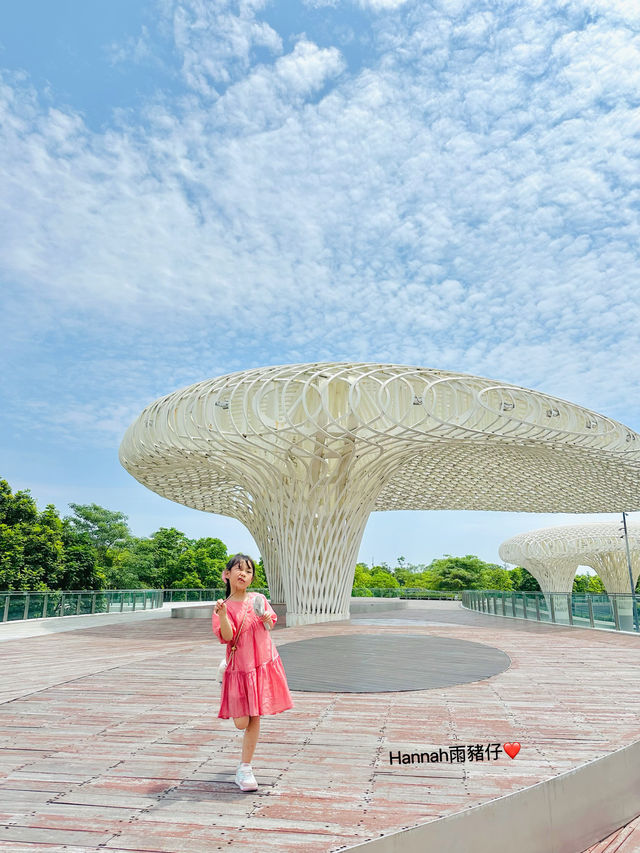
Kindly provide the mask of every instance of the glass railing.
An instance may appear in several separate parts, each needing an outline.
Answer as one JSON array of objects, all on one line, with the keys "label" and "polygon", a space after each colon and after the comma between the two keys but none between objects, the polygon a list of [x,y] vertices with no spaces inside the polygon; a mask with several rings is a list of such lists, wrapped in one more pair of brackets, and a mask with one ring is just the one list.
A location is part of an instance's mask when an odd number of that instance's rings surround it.
[{"label": "glass railing", "polygon": [[640,596],[628,594],[578,594],[498,591],[494,590],[467,590],[462,593],[462,603],[464,607],[493,615],[522,618],[536,621],[590,628],[602,628],[627,631],[639,631],[640,619]]},{"label": "glass railing", "polygon": [[[395,588],[356,588],[352,590],[352,597],[364,597],[414,599],[440,599],[455,600],[461,597],[462,591],[429,590],[420,588],[393,587]],[[212,588],[204,589],[197,589],[168,589],[162,590],[165,602],[210,602],[225,596],[225,590]],[[251,586],[250,591],[263,593],[266,597],[270,599],[269,590],[265,588],[258,588]]]},{"label": "glass railing", "polygon": [[10,591],[0,592],[0,621],[14,621],[41,618],[58,617],[74,615],[87,615],[100,613],[129,612],[163,607],[162,590],[102,590],[95,591]]},{"label": "glass railing", "polygon": [[454,600],[460,598],[461,592],[457,591],[432,590],[417,588],[396,587],[394,588],[354,588],[351,593],[352,597],[366,597],[410,599],[435,600],[441,599]]},{"label": "glass railing", "polygon": [[[169,588],[160,591],[163,596],[163,601],[168,603],[179,602],[213,602],[220,598],[226,598],[226,593],[224,588],[199,588],[183,589]],[[252,586],[249,591],[262,593],[269,599],[269,590],[266,588],[261,588]]]}]

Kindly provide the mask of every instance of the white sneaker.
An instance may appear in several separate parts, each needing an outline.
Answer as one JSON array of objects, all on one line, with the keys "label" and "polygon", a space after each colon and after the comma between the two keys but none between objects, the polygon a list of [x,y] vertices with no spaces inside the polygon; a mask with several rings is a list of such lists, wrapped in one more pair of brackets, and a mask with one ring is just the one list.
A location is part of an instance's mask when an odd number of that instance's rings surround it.
[{"label": "white sneaker", "polygon": [[246,792],[256,791],[258,787],[256,780],[253,774],[251,766],[248,764],[241,764],[236,772],[235,781],[241,791]]},{"label": "white sneaker", "polygon": [[265,600],[263,596],[259,595],[253,599],[253,607],[254,611],[258,617],[263,617],[266,611]]}]

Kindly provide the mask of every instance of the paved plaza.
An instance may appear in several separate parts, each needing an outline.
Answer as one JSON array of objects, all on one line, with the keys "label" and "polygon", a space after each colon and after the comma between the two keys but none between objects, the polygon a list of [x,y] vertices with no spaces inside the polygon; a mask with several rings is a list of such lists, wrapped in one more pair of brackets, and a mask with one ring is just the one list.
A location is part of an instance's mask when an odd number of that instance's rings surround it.
[{"label": "paved plaza", "polygon": [[[244,795],[232,784],[241,741],[231,722],[217,719],[220,686],[212,679],[222,652],[206,619],[170,619],[168,611],[83,619],[0,626],[1,681],[0,730],[0,851],[144,851],[148,853],[200,853],[241,848],[248,851],[337,851],[380,835],[441,817],[542,781],[635,741],[640,737],[640,637],[536,624],[464,611],[458,602],[410,602],[408,609],[340,622],[280,629],[273,636],[278,646],[323,637],[423,637],[483,644],[509,656],[509,668],[483,680],[424,690],[370,693],[294,692],[294,710],[262,720],[262,734],[253,764],[260,791]],[[633,824],[593,848],[593,853],[628,853],[640,847]],[[465,756],[465,760],[390,764],[390,757],[424,753]],[[481,761],[478,748],[518,741],[521,751],[513,758],[486,750]],[[413,664],[418,669],[425,664],[417,654]]]}]

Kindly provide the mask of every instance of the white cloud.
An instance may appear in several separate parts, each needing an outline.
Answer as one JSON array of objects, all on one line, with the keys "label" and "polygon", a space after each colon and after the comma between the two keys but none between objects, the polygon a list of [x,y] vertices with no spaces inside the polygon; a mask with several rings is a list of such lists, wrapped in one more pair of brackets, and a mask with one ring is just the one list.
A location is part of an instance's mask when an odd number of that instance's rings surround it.
[{"label": "white cloud", "polygon": [[167,15],[171,16],[176,50],[182,58],[182,69],[186,82],[201,95],[208,96],[217,94],[217,87],[229,83],[250,66],[252,53],[257,48],[265,48],[276,54],[282,50],[282,41],[276,32],[267,24],[256,19],[255,13],[266,4],[266,0],[232,2],[232,0],[219,0],[213,3],[208,0],[172,0],[166,4]]},{"label": "white cloud", "polygon": [[[2,174],[0,247],[5,278],[15,284],[12,313],[30,327],[41,328],[44,315],[91,318],[97,337],[112,338],[117,355],[129,348],[146,365],[162,354],[162,369],[146,381],[140,368],[129,392],[132,407],[138,386],[159,394],[174,379],[181,383],[245,365],[237,349],[217,351],[215,342],[236,328],[252,340],[254,363],[354,358],[415,363],[488,375],[539,388],[639,420],[637,371],[627,371],[629,353],[635,353],[639,316],[635,290],[640,234],[638,185],[638,34],[620,17],[579,23],[582,7],[571,3],[560,16],[557,4],[516,4],[508,16],[473,3],[405,4],[403,16],[376,17],[378,56],[351,77],[337,48],[318,46],[308,36],[285,48],[279,35],[259,18],[263,4],[191,2],[166,5],[189,92],[182,99],[151,102],[143,116],[124,118],[103,133],[91,132],[74,112],[42,104],[24,79],[8,78],[3,85],[0,160]],[[92,356],[84,370],[98,376],[100,360]],[[611,376],[626,376],[624,401]],[[180,375],[167,372],[173,361],[184,364]],[[81,406],[73,417],[98,417]],[[107,393],[118,393],[116,370]]]},{"label": "white cloud", "polygon": [[407,0],[356,0],[357,4],[362,8],[371,10],[375,12],[397,9],[406,4]]},{"label": "white cloud", "polygon": [[151,46],[151,37],[147,27],[143,26],[139,35],[134,37],[132,36],[127,37],[123,42],[114,42],[108,45],[105,51],[112,65],[116,65],[127,62],[142,63],[153,59],[153,54]]}]

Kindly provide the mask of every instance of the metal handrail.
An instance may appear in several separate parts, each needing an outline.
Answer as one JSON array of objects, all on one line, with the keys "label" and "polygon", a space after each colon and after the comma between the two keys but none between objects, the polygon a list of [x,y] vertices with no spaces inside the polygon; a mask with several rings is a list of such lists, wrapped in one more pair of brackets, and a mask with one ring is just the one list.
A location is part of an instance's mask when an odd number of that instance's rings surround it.
[{"label": "metal handrail", "polygon": [[130,589],[124,590],[16,590],[0,592],[0,621],[4,622],[43,618],[57,618],[72,615],[90,615],[102,612],[106,613],[153,609],[162,607],[163,603],[162,591],[150,589]]},{"label": "metal handrail", "polygon": [[[462,594],[462,606],[481,612],[496,613],[498,600],[500,599],[502,615],[508,618],[520,618],[569,626],[599,629],[604,628],[638,633],[638,597],[627,593],[567,593],[488,590],[465,590]],[[528,603],[534,603],[535,609],[528,607]],[[505,607],[507,599],[510,603],[510,608]],[[493,599],[493,608],[489,605]]]}]

